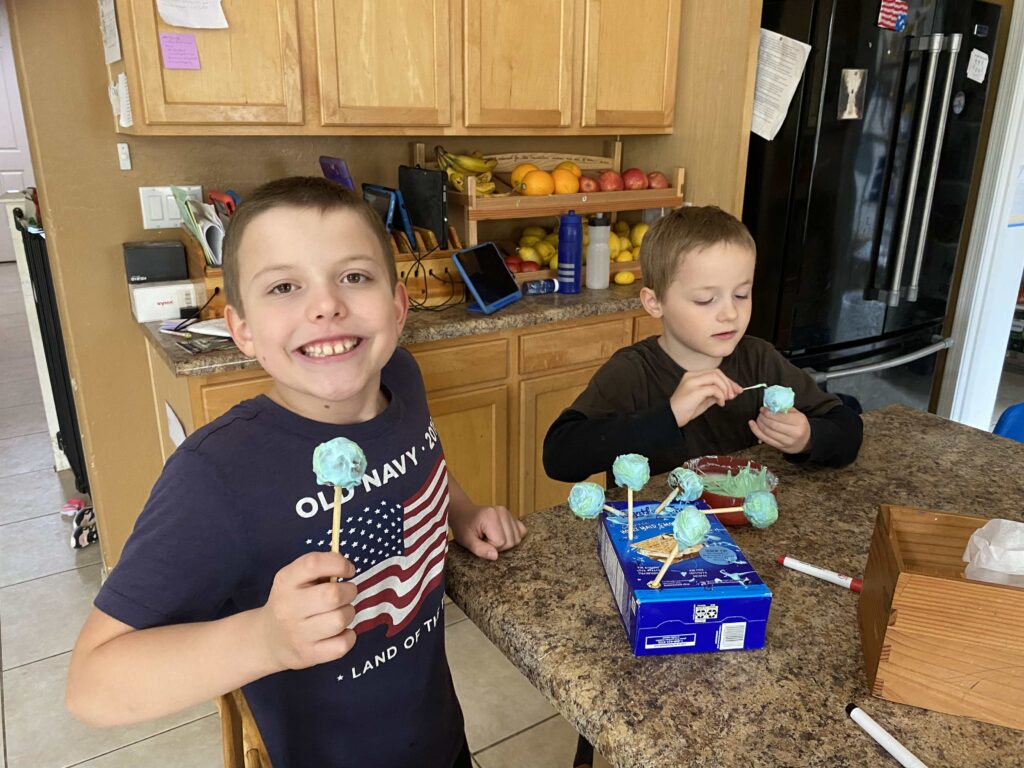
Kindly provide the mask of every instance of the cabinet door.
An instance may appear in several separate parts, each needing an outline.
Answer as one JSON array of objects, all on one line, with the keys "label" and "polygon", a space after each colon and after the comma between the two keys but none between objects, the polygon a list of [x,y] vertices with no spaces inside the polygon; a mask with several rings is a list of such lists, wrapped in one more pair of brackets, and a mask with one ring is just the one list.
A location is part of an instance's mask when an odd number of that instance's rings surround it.
[{"label": "cabinet door", "polygon": [[[140,94],[131,94],[137,104],[140,98],[145,110],[144,121],[150,124],[302,124],[303,114],[296,0],[223,0],[223,9],[229,25],[227,29],[189,29],[168,26],[159,18],[154,0],[122,0],[130,9],[130,28],[137,56]],[[166,69],[161,53],[160,34],[193,35],[198,53],[199,69]]]},{"label": "cabinet door", "polygon": [[582,123],[584,127],[641,127],[664,128],[673,126],[680,26],[680,0],[586,0]]},{"label": "cabinet door", "polygon": [[508,505],[508,386],[500,385],[461,394],[428,396],[430,412],[443,447],[447,465],[469,497],[478,503]]},{"label": "cabinet door", "polygon": [[320,89],[321,120],[323,125],[378,125],[445,126],[451,123],[451,98],[450,27],[451,5],[458,0],[315,0],[316,36],[315,42]]},{"label": "cabinet door", "polygon": [[573,76],[573,0],[464,0],[464,58],[465,122],[468,127],[565,127],[570,126]]},{"label": "cabinet door", "polygon": [[[523,515],[555,505],[564,503],[573,484],[557,482],[548,478],[543,468],[542,457],[543,441],[549,427],[586,387],[597,368],[593,367],[520,382],[520,421],[521,425],[519,514]],[[604,473],[598,473],[588,480],[604,485]]]}]

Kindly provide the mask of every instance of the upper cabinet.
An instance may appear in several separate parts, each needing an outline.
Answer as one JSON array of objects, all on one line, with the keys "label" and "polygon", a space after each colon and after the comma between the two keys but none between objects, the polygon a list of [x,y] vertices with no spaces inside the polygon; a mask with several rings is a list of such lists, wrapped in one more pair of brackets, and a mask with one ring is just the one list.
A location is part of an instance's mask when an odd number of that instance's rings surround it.
[{"label": "upper cabinet", "polygon": [[324,126],[447,126],[451,124],[451,29],[453,0],[421,0],[414,2],[399,0],[313,0],[315,15],[314,46],[319,89],[320,122]]},{"label": "upper cabinet", "polygon": [[[189,29],[167,26],[158,15],[154,0],[123,0],[118,7],[122,40],[126,43],[124,55],[134,52],[134,83],[129,69],[134,121],[148,125],[303,125],[304,119],[296,0],[223,0],[223,9],[230,21],[230,29]],[[194,35],[200,68],[166,68],[161,52],[161,36],[164,32]],[[143,110],[136,108],[140,100]]]},{"label": "upper cabinet", "polygon": [[470,128],[484,127],[567,128],[571,126],[574,73],[574,0],[464,0],[464,35],[465,125]]},{"label": "upper cabinet", "polygon": [[[582,0],[586,3],[582,116],[582,127],[624,127],[671,128],[673,124],[680,29],[680,3],[676,0]],[[623,31],[635,27],[639,22],[645,32],[642,45],[631,45],[623,51]]]},{"label": "upper cabinet", "polygon": [[[553,135],[671,133],[679,48],[681,0],[252,0],[222,0],[228,29],[171,28],[160,19],[155,0],[116,0],[125,61],[111,65],[111,79],[126,70],[136,125],[124,132],[147,134]],[[161,33],[194,36],[199,69],[167,68],[161,52]],[[637,29],[643,29],[642,45],[637,45]]]}]

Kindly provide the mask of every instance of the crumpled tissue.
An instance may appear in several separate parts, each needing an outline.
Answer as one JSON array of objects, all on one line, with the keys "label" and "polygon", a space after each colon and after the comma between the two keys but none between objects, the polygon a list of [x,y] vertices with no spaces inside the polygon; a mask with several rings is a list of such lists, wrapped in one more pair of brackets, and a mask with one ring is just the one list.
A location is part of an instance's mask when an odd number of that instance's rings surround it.
[{"label": "crumpled tissue", "polygon": [[1024,588],[1024,523],[1001,519],[995,519],[989,521],[973,533],[969,540],[962,559],[968,563],[965,569],[965,577],[971,580],[1002,584]]}]

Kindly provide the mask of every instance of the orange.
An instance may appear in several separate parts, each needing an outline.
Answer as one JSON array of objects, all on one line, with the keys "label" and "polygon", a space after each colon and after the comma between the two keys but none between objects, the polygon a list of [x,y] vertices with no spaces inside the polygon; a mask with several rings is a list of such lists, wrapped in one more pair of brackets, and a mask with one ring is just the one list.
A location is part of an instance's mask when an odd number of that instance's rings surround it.
[{"label": "orange", "polygon": [[518,189],[523,178],[528,172],[539,170],[536,165],[529,163],[525,163],[517,166],[513,171],[511,175],[511,183],[513,188]]},{"label": "orange", "polygon": [[526,173],[516,187],[516,190],[521,194],[529,196],[541,196],[550,195],[554,192],[555,184],[553,177],[549,173],[539,170],[533,170]]},{"label": "orange", "polygon": [[557,168],[551,172],[554,183],[554,192],[557,194],[576,194],[579,190],[579,178],[569,170],[562,168]]},{"label": "orange", "polygon": [[554,170],[567,170],[573,173],[576,178],[581,178],[582,172],[578,165],[570,161],[563,161],[556,166]]}]

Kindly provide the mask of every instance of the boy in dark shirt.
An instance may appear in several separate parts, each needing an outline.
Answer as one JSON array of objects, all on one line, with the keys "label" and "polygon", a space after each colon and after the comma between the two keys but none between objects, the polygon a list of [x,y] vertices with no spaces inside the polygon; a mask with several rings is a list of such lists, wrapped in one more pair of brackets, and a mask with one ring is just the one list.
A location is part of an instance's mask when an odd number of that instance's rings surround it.
[{"label": "boy in dark shirt", "polygon": [[[585,390],[551,426],[544,441],[543,462],[548,475],[556,480],[578,482],[597,472],[607,472],[618,454],[635,452],[649,457],[652,474],[667,472],[692,456],[735,452],[761,442],[780,450],[788,460],[840,467],[855,460],[862,440],[862,420],[835,396],[821,391],[810,377],[787,361],[767,342],[744,335],[750,318],[755,258],[755,243],[742,223],[724,211],[713,207],[681,207],[654,224],[643,241],[640,258],[645,282],[639,297],[648,314],[662,321],[663,333],[617,351],[596,373]],[[795,391],[795,408],[775,415],[760,406],[763,389],[741,390],[757,383],[789,386]]]},{"label": "boy in dark shirt", "polygon": [[[787,460],[839,467],[855,460],[862,440],[861,418],[834,396],[820,390],[808,375],[789,363],[768,342],[744,336],[750,317],[756,248],[743,223],[715,206],[679,208],[653,224],[643,241],[640,257],[645,284],[639,296],[646,312],[662,321],[663,333],[617,351],[593,376],[586,389],[549,429],[544,441],[543,460],[546,473],[555,480],[577,483],[598,472],[609,472],[616,455],[633,452],[648,456],[652,475],[669,471],[687,459],[703,455],[731,453],[762,442],[781,451]],[[796,406],[785,413],[773,414],[760,405],[763,389],[742,390],[757,383],[792,387]],[[594,748],[580,735],[573,766],[592,766]]]},{"label": "boy in dark shirt", "polygon": [[[427,766],[444,768],[471,766],[461,713],[445,656],[443,608],[445,557],[449,524],[457,542],[487,560],[518,544],[526,529],[504,507],[480,506],[470,500],[447,469],[415,360],[396,344],[406,319],[407,303],[380,220],[357,196],[323,179],[293,178],[260,187],[234,214],[225,243],[226,318],[234,339],[274,380],[269,394],[245,401],[190,436],[169,459],[116,567],[104,584],[74,649],[67,687],[67,705],[79,719],[99,726],[153,719],[243,687],[274,768]],[[342,435],[362,447],[368,467],[359,484],[343,491],[340,554],[330,552],[333,491],[317,484],[311,457],[317,445]]]}]

